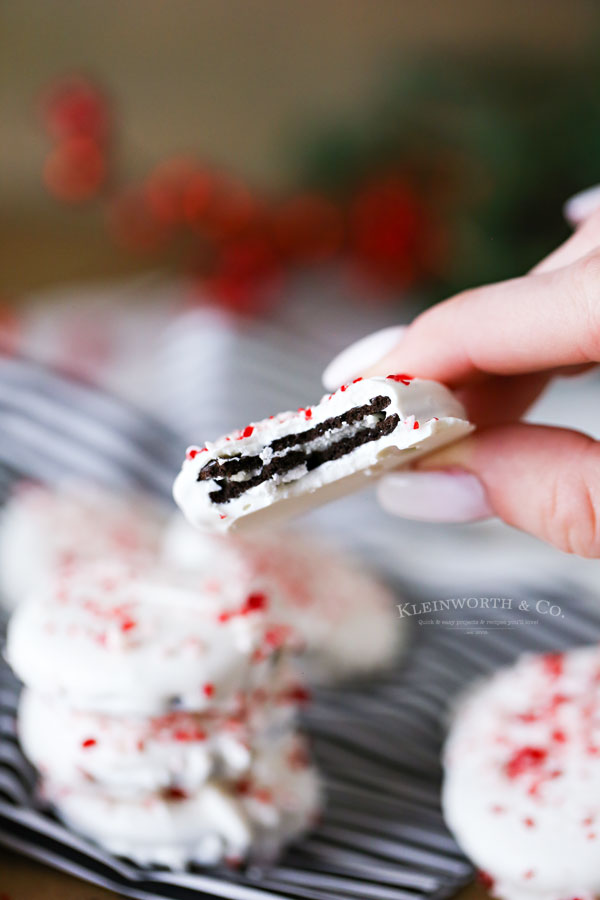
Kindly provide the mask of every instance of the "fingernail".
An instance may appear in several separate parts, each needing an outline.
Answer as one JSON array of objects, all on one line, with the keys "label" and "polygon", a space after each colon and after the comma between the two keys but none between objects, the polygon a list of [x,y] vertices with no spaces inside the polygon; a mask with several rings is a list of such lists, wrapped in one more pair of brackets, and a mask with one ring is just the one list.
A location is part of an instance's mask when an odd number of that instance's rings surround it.
[{"label": "fingernail", "polygon": [[345,383],[349,381],[363,370],[375,364],[392,350],[401,339],[406,330],[406,326],[390,326],[373,333],[357,341],[346,348],[332,360],[326,368],[322,376],[323,385],[328,390],[335,390]]},{"label": "fingernail", "polygon": [[598,185],[578,193],[569,199],[565,204],[563,210],[565,217],[570,224],[574,225],[578,225],[593,213],[600,209],[600,185]]},{"label": "fingernail", "polygon": [[422,472],[396,472],[386,476],[379,482],[377,492],[379,501],[385,510],[394,515],[408,519],[432,522],[468,522],[494,516],[483,485],[476,476],[462,469],[447,470]]}]

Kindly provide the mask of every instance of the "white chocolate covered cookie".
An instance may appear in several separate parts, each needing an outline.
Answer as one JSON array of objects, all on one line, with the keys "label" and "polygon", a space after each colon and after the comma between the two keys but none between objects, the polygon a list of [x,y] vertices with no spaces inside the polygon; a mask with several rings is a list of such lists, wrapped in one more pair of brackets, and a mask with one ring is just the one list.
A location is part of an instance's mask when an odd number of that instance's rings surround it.
[{"label": "white chocolate covered cookie", "polygon": [[405,375],[392,375],[387,377],[359,378],[322,399],[318,405],[276,415],[202,446],[189,448],[181,471],[174,484],[174,498],[192,525],[210,530],[225,532],[250,524],[262,526],[275,519],[294,514],[361,487],[366,479],[391,468],[410,463],[418,457],[463,436],[471,430],[462,406],[445,387],[436,382],[418,379]]},{"label": "white chocolate covered cookie", "polygon": [[93,785],[77,786],[58,784],[48,779],[42,780],[42,791],[57,813],[67,824],[115,854],[127,857],[142,865],[158,864],[178,869],[191,862],[203,865],[213,865],[221,861],[237,862],[247,857],[272,859],[285,844],[297,838],[314,824],[320,808],[320,787],[315,769],[311,766],[304,741],[297,735],[289,735],[256,750],[246,776],[236,780],[214,778],[205,782],[196,790],[189,793],[177,788],[129,797],[115,796]]},{"label": "white chocolate covered cookie", "polygon": [[91,484],[71,481],[54,490],[29,483],[21,484],[4,509],[0,521],[0,603],[11,610],[49,576],[61,571],[68,571],[75,563],[103,558],[124,560],[130,563],[147,564],[156,560],[166,516],[162,507],[141,495],[119,495]]},{"label": "white chocolate covered cookie", "polygon": [[275,628],[265,615],[271,601],[267,591],[250,590],[247,584],[228,579],[224,584],[209,584],[194,576],[182,576],[164,568],[145,569],[142,574],[120,562],[98,562],[79,566],[49,580],[16,609],[9,623],[6,653],[10,665],[25,684],[39,692],[63,695],[76,708],[115,713],[160,714],[171,709],[201,710],[234,702],[238,693],[263,685],[271,672],[272,658],[288,637],[290,629]]},{"label": "white chocolate covered cookie", "polygon": [[445,747],[444,817],[462,848],[478,867],[491,893],[502,900],[593,900],[600,892],[600,648],[595,646],[559,654],[527,656],[475,688],[459,703]]},{"label": "white chocolate covered cookie", "polygon": [[308,677],[316,681],[372,671],[389,665],[399,652],[405,635],[405,622],[398,617],[395,605],[397,598],[373,575],[337,550],[289,531],[280,533],[264,532],[255,535],[233,534],[221,535],[195,530],[179,516],[175,516],[166,530],[163,551],[165,560],[172,566],[211,578],[225,572],[231,577],[252,582],[261,579],[274,586],[270,615],[279,623],[287,623],[303,644],[303,657]]}]

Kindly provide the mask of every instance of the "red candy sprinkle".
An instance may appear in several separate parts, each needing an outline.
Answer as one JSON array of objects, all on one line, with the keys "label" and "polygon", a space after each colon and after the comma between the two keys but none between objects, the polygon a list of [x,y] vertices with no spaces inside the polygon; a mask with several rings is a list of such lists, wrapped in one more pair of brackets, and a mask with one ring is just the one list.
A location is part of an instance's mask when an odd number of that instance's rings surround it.
[{"label": "red candy sprinkle", "polygon": [[241,612],[244,615],[248,613],[265,609],[267,606],[267,597],[262,593],[253,593],[248,596]]},{"label": "red candy sprinkle", "polygon": [[200,451],[200,449],[196,447],[191,447],[187,449],[186,454],[186,459],[191,460],[192,460],[197,456]]},{"label": "red candy sprinkle", "polygon": [[173,739],[179,742],[201,741],[206,739],[206,733],[199,729],[193,729],[187,730],[183,729],[179,729],[173,732]]},{"label": "red candy sprinkle", "polygon": [[526,772],[539,768],[545,760],[547,756],[547,752],[544,748],[530,747],[523,747],[515,752],[511,759],[506,763],[505,770],[508,777],[513,778]]},{"label": "red candy sprinkle", "polygon": [[525,825],[528,827],[533,827],[535,826],[535,822],[533,818],[529,817],[528,817],[523,820]]},{"label": "red candy sprinkle", "polygon": [[361,377],[356,377],[358,378],[354,379],[352,383],[355,384],[363,380],[363,379],[362,375]]},{"label": "red candy sprinkle", "polygon": [[312,697],[310,693],[303,685],[297,685],[289,688],[286,692],[286,699],[292,702],[303,703],[308,703]]},{"label": "red candy sprinkle", "polygon": [[265,631],[265,641],[268,646],[275,648],[279,648],[285,645],[286,642],[289,638],[291,633],[289,627],[275,625]]},{"label": "red candy sprinkle", "polygon": [[304,411],[305,420],[306,419],[311,419],[313,414],[312,411],[312,409],[308,408]]},{"label": "red candy sprinkle", "polygon": [[413,430],[418,430],[420,426],[418,419],[417,421],[416,419],[413,426]]},{"label": "red candy sprinkle", "polygon": [[241,778],[235,785],[236,793],[243,795],[248,793],[250,789],[250,783],[249,779]]},{"label": "red candy sprinkle", "polygon": [[206,683],[203,687],[204,694],[208,697],[212,697],[214,695],[215,689],[214,685],[211,683]]},{"label": "red candy sprinkle", "polygon": [[555,729],[552,734],[552,738],[555,742],[560,743],[565,743],[567,739],[566,735],[564,731],[560,729]]},{"label": "red candy sprinkle", "polygon": [[242,438],[247,438],[251,436],[254,430],[253,426],[249,425],[243,430],[242,434]]},{"label": "red candy sprinkle", "polygon": [[125,619],[121,624],[121,631],[125,632],[129,631],[136,627],[136,622],[131,619]]},{"label": "red candy sprinkle", "polygon": [[492,890],[494,885],[494,880],[488,873],[483,870],[479,870],[477,873],[477,879],[484,889],[488,890]]},{"label": "red candy sprinkle", "polygon": [[400,374],[391,374],[385,377],[391,380],[407,385],[415,378],[410,375],[402,373]]},{"label": "red candy sprinkle", "polygon": [[81,746],[86,749],[89,748],[96,746],[97,742],[96,739],[92,738],[88,738],[88,739],[83,740]]},{"label": "red candy sprinkle", "polygon": [[549,653],[544,655],[543,660],[544,667],[546,671],[551,677],[556,678],[562,674],[564,665],[564,656],[560,653]]},{"label": "red candy sprinkle", "polygon": [[527,711],[527,712],[516,714],[516,718],[520,721],[527,723],[531,723],[536,721],[541,717],[536,712],[532,711]]}]

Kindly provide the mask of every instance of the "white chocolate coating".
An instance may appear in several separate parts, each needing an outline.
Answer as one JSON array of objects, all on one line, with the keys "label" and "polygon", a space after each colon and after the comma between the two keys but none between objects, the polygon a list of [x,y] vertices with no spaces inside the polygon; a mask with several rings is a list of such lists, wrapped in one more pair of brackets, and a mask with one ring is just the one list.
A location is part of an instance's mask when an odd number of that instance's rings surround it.
[{"label": "white chocolate coating", "polygon": [[67,574],[58,575],[17,607],[9,623],[6,653],[9,662],[24,684],[38,691],[66,696],[73,707],[112,713],[160,714],[174,708],[201,710],[234,702],[237,694],[264,684],[271,671],[274,646],[264,611],[270,602],[266,592],[251,592],[246,585],[228,578],[223,584],[209,584],[193,576],[183,577],[165,568],[145,569],[141,574],[119,562],[100,562],[75,567]]},{"label": "white chocolate coating", "polygon": [[0,604],[11,610],[35,588],[43,584],[47,577],[78,562],[92,561],[100,557],[119,559],[138,564],[151,563],[156,557],[166,517],[164,511],[150,500],[139,495],[119,496],[91,484],[72,481],[55,490],[32,484],[22,484],[7,504],[0,520]]},{"label": "white chocolate coating", "polygon": [[249,768],[252,748],[290,732],[296,722],[298,705],[307,695],[297,676],[288,666],[280,663],[266,689],[259,689],[240,699],[235,709],[225,712],[213,709],[202,712],[173,711],[159,716],[111,715],[74,709],[62,698],[25,689],[21,696],[18,717],[18,736],[25,755],[44,777],[55,783],[89,788],[91,782],[115,796],[131,796],[177,787],[188,793],[196,792],[209,778],[224,777],[229,779],[241,777]]},{"label": "white chocolate coating", "polygon": [[141,865],[161,864],[178,870],[190,862],[212,866],[221,861],[237,862],[247,857],[273,858],[283,845],[296,838],[313,825],[320,808],[320,787],[316,772],[309,762],[304,742],[300,736],[294,734],[269,743],[254,753],[247,776],[236,781],[212,778],[191,794],[179,792],[153,793],[133,797],[117,797],[95,788],[59,784],[46,780],[42,782],[43,794],[67,824],[115,854],[128,857]]},{"label": "white chocolate coating", "polygon": [[400,650],[406,631],[405,622],[397,616],[395,604],[398,600],[375,577],[354,563],[349,557],[326,545],[308,540],[302,535],[286,532],[278,534],[266,532],[250,536],[234,534],[218,535],[196,530],[177,514],[166,529],[163,552],[166,562],[176,568],[211,577],[211,573],[228,572],[232,577],[252,582],[260,578],[277,587],[272,593],[274,600],[270,613],[277,621],[289,624],[303,644],[303,662],[310,680],[321,681],[355,673],[372,671],[390,664]]},{"label": "white chocolate coating", "polygon": [[[261,526],[274,519],[299,512],[363,486],[365,479],[391,468],[410,463],[419,456],[457,439],[471,430],[462,406],[444,386],[435,382],[402,376],[360,379],[323,398],[317,406],[293,413],[287,412],[251,425],[242,431],[225,436],[201,448],[190,448],[174,486],[174,498],[192,525],[209,530],[225,532],[251,524]],[[306,431],[331,418],[341,416],[353,408],[367,405],[375,396],[389,396],[390,402],[384,413],[399,416],[400,421],[391,433],[359,446],[338,459],[328,461],[309,472],[304,465],[283,476],[275,476],[249,489],[240,496],[225,503],[214,503],[209,495],[219,487],[213,479],[198,481],[199,472],[208,462],[238,455],[259,456],[266,464],[275,456],[270,446],[275,439]],[[332,443],[333,437],[324,435],[305,445],[311,449],[322,449]],[[336,436],[354,435],[357,426],[346,425]],[[374,426],[379,418],[375,414],[364,419],[362,425]]]},{"label": "white chocolate coating", "polygon": [[505,900],[564,900],[569,897],[593,900],[600,892],[600,649],[596,646],[559,654],[526,657],[474,689],[459,705],[446,743],[443,806],[447,822],[464,851],[485,874],[493,895]]}]

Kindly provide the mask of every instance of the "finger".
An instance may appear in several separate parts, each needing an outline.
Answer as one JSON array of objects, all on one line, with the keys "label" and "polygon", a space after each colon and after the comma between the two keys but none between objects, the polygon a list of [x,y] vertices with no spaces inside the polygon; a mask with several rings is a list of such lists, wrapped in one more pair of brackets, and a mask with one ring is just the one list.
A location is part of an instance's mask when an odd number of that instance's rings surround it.
[{"label": "finger", "polygon": [[600,557],[600,444],[584,434],[568,430],[523,424],[513,424],[483,430],[466,439],[422,459],[417,464],[418,472],[450,470],[449,478],[457,468],[479,479],[491,510],[508,523],[548,542],[566,552],[588,557]]},{"label": "finger", "polygon": [[534,373],[523,376],[487,376],[481,381],[475,382],[456,391],[457,398],[464,404],[468,420],[480,427],[484,427],[515,422],[521,418],[538,398],[551,379],[551,373]]},{"label": "finger", "polygon": [[351,381],[362,369],[375,363],[398,345],[406,331],[406,326],[399,325],[386,327],[370,334],[352,343],[339,353],[328,365],[322,375],[322,383],[327,391],[335,391],[343,384]]},{"label": "finger", "polygon": [[[600,247],[600,209],[596,208],[582,222],[573,235],[534,268],[531,273],[542,273],[566,266]],[[600,207],[600,197],[597,205]]]},{"label": "finger", "polygon": [[600,361],[600,252],[596,251],[565,268],[521,278],[468,291],[427,310],[412,323],[395,349],[376,364],[362,373],[366,376],[404,371],[417,376],[438,380],[455,387],[480,379],[482,373],[497,375],[514,375],[552,369],[561,366],[581,365]]},{"label": "finger", "polygon": [[576,226],[580,224],[594,212],[600,209],[600,184],[580,192],[573,196],[565,203],[564,210],[565,217],[571,225]]}]

